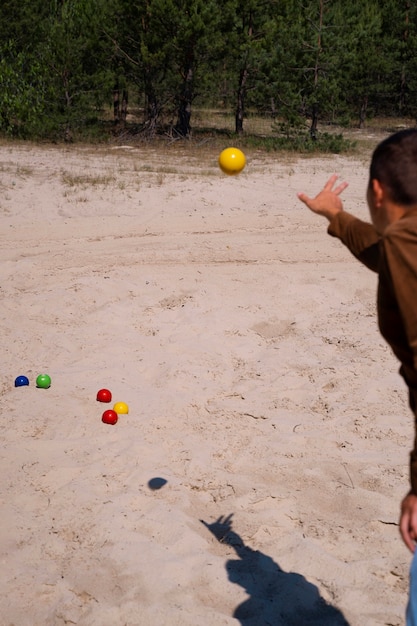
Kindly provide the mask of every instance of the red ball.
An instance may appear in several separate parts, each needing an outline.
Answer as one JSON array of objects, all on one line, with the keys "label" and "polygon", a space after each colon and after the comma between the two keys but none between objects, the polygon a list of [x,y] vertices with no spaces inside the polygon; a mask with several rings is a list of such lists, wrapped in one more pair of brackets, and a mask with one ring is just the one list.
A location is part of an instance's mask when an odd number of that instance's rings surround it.
[{"label": "red ball", "polygon": [[97,401],[107,403],[111,402],[112,398],[112,396],[111,392],[107,389],[100,389],[97,393]]},{"label": "red ball", "polygon": [[102,418],[102,422],[107,424],[114,425],[116,424],[118,420],[118,416],[116,412],[113,410],[107,410],[103,413]]}]

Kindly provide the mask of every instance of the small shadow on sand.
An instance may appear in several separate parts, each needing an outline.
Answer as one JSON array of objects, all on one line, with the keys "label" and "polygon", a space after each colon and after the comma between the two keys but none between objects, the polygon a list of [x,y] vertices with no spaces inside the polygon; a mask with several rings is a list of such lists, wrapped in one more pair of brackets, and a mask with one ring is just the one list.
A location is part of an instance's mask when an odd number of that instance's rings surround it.
[{"label": "small shadow on sand", "polygon": [[232,514],[211,523],[200,520],[220,542],[233,548],[239,558],[227,561],[226,568],[230,581],[243,587],[249,595],[248,599],[236,608],[233,615],[243,626],[350,626],[341,611],[326,602],[320,595],[317,587],[310,583],[301,574],[285,572],[268,556],[245,545],[240,536],[232,530]]}]

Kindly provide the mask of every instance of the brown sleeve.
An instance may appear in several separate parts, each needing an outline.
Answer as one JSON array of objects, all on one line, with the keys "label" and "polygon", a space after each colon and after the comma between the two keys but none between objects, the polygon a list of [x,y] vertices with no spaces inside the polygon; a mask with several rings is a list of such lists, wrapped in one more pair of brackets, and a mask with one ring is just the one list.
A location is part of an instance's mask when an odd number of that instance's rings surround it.
[{"label": "brown sleeve", "polygon": [[342,210],[333,217],[328,227],[328,233],[332,236],[339,238],[342,242],[359,261],[374,272],[378,272],[379,260],[379,244],[380,238],[372,224],[363,221]]},{"label": "brown sleeve", "polygon": [[417,234],[404,228],[394,227],[386,230],[383,244],[395,296],[405,331],[408,346],[412,353],[414,371],[417,372]]},{"label": "brown sleeve", "polygon": [[412,358],[412,362],[409,367],[413,370],[406,375],[410,396],[410,405],[416,418],[414,448],[410,456],[410,479],[412,492],[417,495],[417,389],[414,385],[415,373],[417,376],[417,232],[411,223],[410,228],[404,227],[401,220],[386,231],[384,238],[384,248],[389,268],[393,288],[403,324],[407,342]]}]

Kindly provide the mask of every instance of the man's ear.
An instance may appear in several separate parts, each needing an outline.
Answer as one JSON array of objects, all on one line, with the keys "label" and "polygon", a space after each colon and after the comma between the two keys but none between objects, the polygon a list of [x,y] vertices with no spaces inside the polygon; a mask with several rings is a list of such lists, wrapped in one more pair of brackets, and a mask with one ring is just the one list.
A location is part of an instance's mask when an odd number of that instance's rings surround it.
[{"label": "man's ear", "polygon": [[373,193],[374,199],[374,203],[376,208],[380,208],[384,202],[386,195],[385,189],[377,179],[372,179],[371,181],[371,185]]}]

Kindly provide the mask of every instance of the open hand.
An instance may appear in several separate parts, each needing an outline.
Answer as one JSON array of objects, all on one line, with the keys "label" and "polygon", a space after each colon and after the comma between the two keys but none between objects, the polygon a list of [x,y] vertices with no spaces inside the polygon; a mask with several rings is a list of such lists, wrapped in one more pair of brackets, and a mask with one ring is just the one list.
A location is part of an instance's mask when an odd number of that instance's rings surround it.
[{"label": "open hand", "polygon": [[327,218],[329,221],[338,213],[343,210],[343,205],[339,196],[349,184],[346,181],[335,186],[338,176],[337,174],[333,174],[329,179],[322,190],[313,198],[308,197],[305,193],[298,193],[297,195],[300,200],[312,211]]}]

